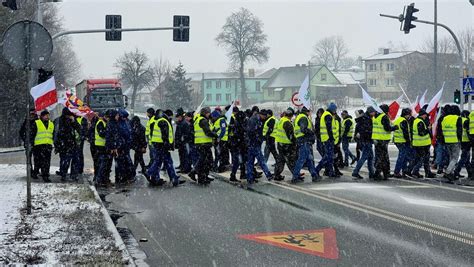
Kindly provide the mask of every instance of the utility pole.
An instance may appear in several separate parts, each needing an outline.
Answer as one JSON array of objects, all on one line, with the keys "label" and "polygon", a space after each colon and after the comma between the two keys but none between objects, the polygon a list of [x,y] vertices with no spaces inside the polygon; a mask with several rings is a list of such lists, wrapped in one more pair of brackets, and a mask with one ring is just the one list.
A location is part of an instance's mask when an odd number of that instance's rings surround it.
[{"label": "utility pole", "polygon": [[433,46],[434,44],[433,50],[433,54],[434,60],[433,58],[434,84],[434,89],[438,88],[437,81],[438,80],[437,73],[437,30],[437,0],[434,0],[434,41]]}]

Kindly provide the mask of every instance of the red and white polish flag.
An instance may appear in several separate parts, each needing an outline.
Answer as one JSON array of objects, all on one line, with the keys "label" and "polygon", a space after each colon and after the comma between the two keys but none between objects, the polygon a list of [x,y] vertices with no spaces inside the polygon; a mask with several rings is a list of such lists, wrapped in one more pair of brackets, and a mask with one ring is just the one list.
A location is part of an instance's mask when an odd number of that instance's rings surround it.
[{"label": "red and white polish flag", "polygon": [[31,88],[30,92],[33,98],[34,98],[35,106],[36,111],[38,112],[48,107],[57,103],[57,101],[58,103],[56,86],[54,77],[52,77],[46,81]]}]

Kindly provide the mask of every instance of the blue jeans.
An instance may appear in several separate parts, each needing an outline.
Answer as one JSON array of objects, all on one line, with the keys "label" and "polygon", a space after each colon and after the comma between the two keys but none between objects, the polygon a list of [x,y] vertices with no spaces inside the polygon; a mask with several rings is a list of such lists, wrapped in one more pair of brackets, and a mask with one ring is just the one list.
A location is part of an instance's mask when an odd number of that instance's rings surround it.
[{"label": "blue jeans", "polygon": [[333,167],[334,163],[334,141],[325,141],[327,142],[323,142],[324,154],[321,160],[318,164],[315,170],[318,175],[320,171],[324,166],[328,172],[329,176],[334,176],[334,171]]},{"label": "blue jeans", "polygon": [[271,177],[271,174],[264,160],[264,158],[261,149],[261,145],[259,146],[250,146],[248,147],[247,156],[247,180],[252,183],[254,179],[253,174],[253,168],[255,160],[256,159],[265,174],[266,177],[269,178]]},{"label": "blue jeans", "polygon": [[170,152],[165,150],[165,149],[160,148],[157,148],[153,149],[154,159],[151,166],[148,170],[148,174],[150,175],[152,181],[157,182],[161,179],[160,174],[161,167],[163,164],[165,168],[170,179],[176,182],[179,178],[175,171],[173,164],[173,161]]},{"label": "blue jeans", "polygon": [[395,174],[400,174],[401,170],[402,171],[405,173],[407,173],[408,165],[407,167],[408,162],[409,148],[410,147],[409,144],[405,143],[397,143],[396,145],[399,151],[394,171]]},{"label": "blue jeans", "polygon": [[344,164],[347,165],[350,163],[348,161],[349,159],[350,156],[351,160],[354,160],[355,158],[355,157],[351,152],[349,149],[349,138],[345,137],[343,137],[342,140],[342,148],[344,152],[345,157],[344,158]]},{"label": "blue jeans", "polygon": [[312,177],[314,177],[318,175],[315,168],[314,160],[313,155],[311,152],[311,148],[310,144],[306,143],[305,143],[298,145],[298,158],[294,169],[293,170],[293,180],[299,179],[300,172],[303,166],[306,165],[311,173]]},{"label": "blue jeans", "polygon": [[436,146],[435,152],[436,154],[436,160],[435,164],[436,164],[438,169],[444,169],[449,163],[449,156],[447,152],[446,148],[444,144],[438,143]]},{"label": "blue jeans", "polygon": [[66,177],[67,174],[70,166],[71,169],[71,178],[76,178],[79,172],[79,154],[77,148],[73,151],[68,153],[60,153],[60,169],[59,171],[62,177]]},{"label": "blue jeans", "polygon": [[366,143],[360,142],[361,148],[361,156],[357,163],[357,164],[352,174],[355,175],[359,174],[359,172],[365,162],[366,161],[367,161],[369,173],[369,176],[372,176],[374,173],[374,168],[373,164],[374,159],[374,155],[372,147],[372,143]]},{"label": "blue jeans", "polygon": [[322,158],[324,155],[324,147],[322,142],[318,140],[316,143],[316,149],[321,156]]},{"label": "blue jeans", "polygon": [[189,143],[189,153],[191,158],[192,166],[195,167],[197,162],[199,158],[199,152],[198,154],[197,149],[194,143]]},{"label": "blue jeans", "polygon": [[455,174],[459,174],[462,168],[465,167],[467,170],[469,175],[470,173],[470,151],[471,147],[468,145],[470,144],[462,143],[461,152],[461,156],[459,161],[455,169]]}]

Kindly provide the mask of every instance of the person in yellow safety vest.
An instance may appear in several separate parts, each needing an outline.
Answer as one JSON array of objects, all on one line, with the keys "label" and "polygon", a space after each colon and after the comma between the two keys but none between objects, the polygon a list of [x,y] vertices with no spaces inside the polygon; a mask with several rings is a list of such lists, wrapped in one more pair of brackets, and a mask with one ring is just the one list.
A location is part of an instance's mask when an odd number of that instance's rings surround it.
[{"label": "person in yellow safety vest", "polygon": [[[210,121],[211,110],[209,107],[205,107],[200,110],[200,115],[195,117],[194,126],[194,143],[199,156],[196,164],[194,169],[189,173],[189,177],[200,184],[209,184],[213,179],[208,176],[213,164],[212,148],[213,142],[213,138],[217,138],[217,134],[212,131]],[[196,175],[198,176],[196,181]]]},{"label": "person in yellow safety vest", "polygon": [[333,168],[334,166],[334,148],[339,134],[339,130],[335,121],[334,117],[337,110],[337,106],[333,103],[329,103],[328,107],[321,117],[320,122],[320,132],[321,142],[323,143],[324,153],[323,157],[316,167],[317,176],[319,176],[319,173],[322,168],[325,168],[328,176],[332,178],[337,178]]},{"label": "person in yellow safety vest", "polygon": [[266,164],[271,153],[274,158],[276,162],[278,156],[278,154],[276,146],[275,139],[272,135],[275,129],[277,123],[277,119],[276,118],[273,114],[272,110],[268,109],[267,111],[266,109],[267,114],[265,122],[264,121],[263,131],[262,133],[265,141],[264,156],[264,157]]},{"label": "person in yellow safety vest", "polygon": [[79,174],[83,174],[84,166],[84,155],[83,151],[84,147],[84,143],[87,138],[88,126],[88,122],[87,118],[80,117],[76,117],[76,121],[78,122],[81,127],[81,130],[79,134],[79,139],[80,137],[79,144],[79,153],[78,172]]},{"label": "person in yellow safety vest", "polygon": [[98,119],[94,126],[94,144],[97,157],[97,163],[94,167],[98,169],[94,172],[95,174],[94,181],[97,186],[106,186],[111,184],[109,177],[110,175],[110,169],[112,165],[112,158],[106,149],[106,135],[107,119],[104,113],[100,112],[98,115]]},{"label": "person in yellow safety vest", "polygon": [[430,132],[432,127],[424,122],[427,121],[428,115],[424,109],[421,109],[413,123],[412,130],[412,146],[414,149],[416,156],[416,160],[412,162],[413,166],[409,166],[409,169],[412,169],[411,173],[406,175],[416,178],[423,178],[423,176],[418,172],[422,165],[424,166],[425,174],[426,178],[433,178],[436,176],[431,172],[429,163],[431,140]]},{"label": "person in yellow safety vest", "polygon": [[411,144],[410,127],[408,122],[411,116],[412,110],[409,108],[403,108],[400,116],[394,122],[394,126],[398,126],[398,130],[394,131],[393,140],[399,152],[398,155],[394,171],[394,178],[405,178],[408,172],[408,165],[409,153]]},{"label": "person in yellow safety vest", "polygon": [[373,151],[372,128],[372,121],[376,114],[375,107],[369,106],[366,111],[366,112],[362,114],[358,111],[359,116],[356,120],[356,125],[354,133],[358,141],[358,145],[360,146],[361,154],[354,169],[352,173],[352,177],[354,177],[354,180],[363,179],[359,172],[366,160],[369,173],[369,178],[373,178],[374,173],[373,166],[373,160],[374,156]]},{"label": "person in yellow safety vest", "polygon": [[148,167],[152,165],[151,164],[153,160],[154,153],[152,153],[153,146],[151,145],[150,138],[150,126],[151,124],[154,120],[156,111],[152,108],[148,108],[146,112],[146,114],[148,118],[148,120],[146,124],[145,131],[146,139],[149,145],[148,144],[149,150],[149,154],[150,160],[148,165],[147,165]]},{"label": "person in yellow safety vest", "polygon": [[469,136],[469,111],[467,110],[463,110],[461,114],[463,131],[462,130],[461,149],[461,155],[460,159],[457,164],[454,172],[456,177],[463,178],[465,177],[459,173],[464,166],[466,168],[468,175],[468,177],[473,177],[471,168],[470,163],[470,154],[471,146]]},{"label": "person in yellow safety vest", "polygon": [[312,150],[312,145],[315,141],[315,136],[312,125],[310,117],[310,110],[304,106],[301,111],[297,116],[294,122],[294,133],[296,140],[297,145],[298,157],[293,172],[292,183],[303,181],[302,177],[300,176],[300,172],[304,165],[307,166],[312,176],[312,181],[316,182],[320,180],[320,178],[316,171],[314,164],[314,160]]},{"label": "person in yellow safety vest", "polygon": [[458,106],[454,105],[447,110],[447,115],[443,119],[441,123],[441,131],[444,138],[444,142],[449,156],[449,164],[446,169],[444,177],[452,181],[456,179],[454,171],[461,152],[461,148],[460,141],[462,140],[463,130],[462,120],[460,116],[460,110]]},{"label": "person in yellow safety vest", "polygon": [[347,111],[348,110],[344,110],[341,114],[342,119],[342,128],[341,133],[342,131],[341,138],[342,148],[344,152],[344,165],[345,167],[349,166],[349,157],[351,160],[351,165],[355,163],[356,159],[355,155],[353,155],[349,148],[349,144],[353,138],[354,134],[355,123],[354,122],[352,118]]},{"label": "person in yellow safety vest", "polygon": [[227,119],[225,115],[219,110],[217,109],[213,112],[214,116],[211,114],[213,118],[213,130],[218,136],[216,140],[215,151],[215,157],[213,166],[215,171],[219,173],[225,172],[227,167],[229,164],[229,160],[228,137],[228,130]]},{"label": "person in yellow safety vest", "polygon": [[278,152],[278,158],[276,159],[276,163],[274,171],[274,179],[277,181],[282,181],[285,177],[280,174],[284,171],[285,162],[291,172],[293,172],[295,165],[297,157],[296,152],[296,142],[294,132],[294,126],[291,120],[294,115],[294,111],[292,108],[288,108],[284,113],[283,116],[276,125],[274,130],[271,136],[274,137],[277,144]]},{"label": "person in yellow safety vest", "polygon": [[[342,121],[338,114],[337,113],[333,114],[335,126],[334,127],[335,130],[333,130],[335,142],[334,140],[334,166],[333,166],[336,177],[339,177],[343,175],[340,171],[339,168],[343,168],[344,166],[344,162],[343,155],[340,144],[341,144],[342,129],[341,124],[342,126]],[[328,172],[326,170],[323,175],[328,176]]]},{"label": "person in yellow safety vest", "polygon": [[375,148],[375,171],[374,180],[381,180],[379,179],[387,180],[390,176],[390,162],[388,150],[388,145],[392,137],[391,132],[396,130],[398,128],[395,126],[391,126],[389,118],[387,114],[389,110],[388,105],[384,104],[379,106],[382,111],[383,112],[378,114],[373,118],[372,139],[374,140]]},{"label": "person in yellow safety vest", "polygon": [[32,151],[34,160],[34,168],[32,174],[31,173],[33,179],[37,179],[40,172],[44,182],[52,182],[49,178],[50,174],[50,170],[51,154],[53,146],[53,140],[54,126],[53,122],[49,120],[49,113],[47,110],[43,110],[40,114],[39,119],[35,120],[35,123],[31,125],[32,127],[31,132],[31,136],[34,136],[34,139]]}]

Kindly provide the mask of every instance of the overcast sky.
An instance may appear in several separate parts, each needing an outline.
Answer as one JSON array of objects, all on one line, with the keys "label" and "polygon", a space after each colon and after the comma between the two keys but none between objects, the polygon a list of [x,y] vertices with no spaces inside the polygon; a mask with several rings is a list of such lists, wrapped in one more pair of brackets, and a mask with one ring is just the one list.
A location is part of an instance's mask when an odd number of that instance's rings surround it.
[{"label": "overcast sky", "polygon": [[[82,78],[115,76],[117,71],[113,66],[115,59],[127,51],[137,48],[143,51],[153,60],[162,56],[175,64],[181,61],[189,72],[224,71],[228,69],[228,61],[224,50],[216,45],[215,38],[225,21],[226,17],[241,7],[246,7],[263,21],[270,49],[270,58],[267,64],[259,65],[252,63],[251,66],[260,69],[306,63],[312,54],[312,47],[319,39],[333,35],[343,36],[350,50],[350,55],[366,57],[375,53],[379,47],[385,47],[390,40],[395,44],[405,43],[412,49],[419,49],[423,41],[433,35],[433,26],[420,24],[407,35],[399,31],[400,23],[396,20],[379,17],[379,13],[398,15],[402,12],[403,6],[411,1],[380,0],[374,1],[347,0],[341,1],[328,0],[324,1],[202,1],[190,0],[186,1],[102,0],[66,0],[58,4],[66,29],[92,29],[105,27],[105,14],[122,14],[122,27],[137,27],[172,26],[172,15],[189,15],[191,19],[190,43],[177,43],[172,41],[172,31],[122,33],[122,42],[106,42],[103,33],[98,34],[76,35],[72,37],[74,49],[82,65]],[[456,32],[474,24],[474,9],[468,0],[438,0],[438,21],[447,24]],[[416,16],[420,19],[433,20],[433,1],[416,1],[416,7],[420,9]],[[440,37],[446,36],[445,30],[438,29]]]}]

